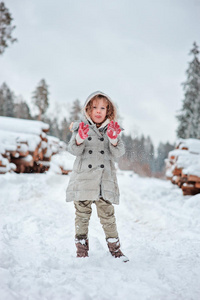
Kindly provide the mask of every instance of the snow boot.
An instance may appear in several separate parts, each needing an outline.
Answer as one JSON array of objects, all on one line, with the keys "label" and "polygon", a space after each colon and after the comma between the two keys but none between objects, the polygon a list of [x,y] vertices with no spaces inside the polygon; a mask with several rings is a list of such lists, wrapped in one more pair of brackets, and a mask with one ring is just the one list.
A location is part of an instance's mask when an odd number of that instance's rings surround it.
[{"label": "snow boot", "polygon": [[88,239],[75,239],[75,242],[77,250],[77,257],[88,257],[89,245]]},{"label": "snow boot", "polygon": [[107,240],[107,244],[110,252],[113,257],[122,259],[123,262],[126,262],[130,260],[124,255],[120,249],[120,243],[118,238],[108,238]]}]

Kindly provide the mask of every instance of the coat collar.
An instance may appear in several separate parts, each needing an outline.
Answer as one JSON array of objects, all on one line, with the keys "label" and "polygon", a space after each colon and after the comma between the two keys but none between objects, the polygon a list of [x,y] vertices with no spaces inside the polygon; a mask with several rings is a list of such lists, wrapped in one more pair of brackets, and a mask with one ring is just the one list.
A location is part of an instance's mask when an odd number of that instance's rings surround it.
[{"label": "coat collar", "polygon": [[94,130],[101,138],[102,134],[107,127],[107,126],[110,122],[110,120],[108,119],[105,120],[102,125],[98,128],[97,127],[95,123],[91,120],[92,119],[88,117],[88,118],[85,116],[83,116],[82,121],[86,124],[88,124],[90,128]]}]

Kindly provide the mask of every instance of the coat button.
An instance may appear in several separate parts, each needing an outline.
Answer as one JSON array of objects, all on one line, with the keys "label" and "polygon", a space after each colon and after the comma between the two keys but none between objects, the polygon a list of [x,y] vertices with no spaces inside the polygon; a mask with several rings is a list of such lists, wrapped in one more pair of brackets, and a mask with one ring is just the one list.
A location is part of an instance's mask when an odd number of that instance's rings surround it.
[{"label": "coat button", "polygon": [[99,152],[102,154],[104,154],[104,151],[102,150]]},{"label": "coat button", "polygon": [[90,153],[88,154],[92,154],[93,151],[91,150],[87,151]]},{"label": "coat button", "polygon": [[89,142],[91,139],[92,141],[92,137],[88,137]]},{"label": "coat button", "polygon": [[101,139],[100,137],[100,141],[104,141],[104,140],[103,136]]},{"label": "coat button", "polygon": [[102,164],[99,166],[102,168],[104,168],[104,165]]},{"label": "coat button", "polygon": [[89,163],[88,168],[92,168],[92,165],[90,164]]}]

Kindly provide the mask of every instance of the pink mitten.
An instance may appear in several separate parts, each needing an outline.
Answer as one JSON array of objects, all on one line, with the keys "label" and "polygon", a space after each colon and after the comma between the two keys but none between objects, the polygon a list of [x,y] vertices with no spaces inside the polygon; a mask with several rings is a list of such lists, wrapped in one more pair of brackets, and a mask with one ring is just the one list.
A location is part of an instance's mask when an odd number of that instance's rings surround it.
[{"label": "pink mitten", "polygon": [[79,128],[76,138],[77,143],[79,144],[83,143],[84,139],[86,139],[88,136],[89,126],[88,124],[84,125],[84,122],[82,122],[79,124]]},{"label": "pink mitten", "polygon": [[121,131],[120,127],[117,122],[111,121],[108,125],[107,130],[107,134],[111,143],[114,145],[118,144],[117,143],[117,138]]}]

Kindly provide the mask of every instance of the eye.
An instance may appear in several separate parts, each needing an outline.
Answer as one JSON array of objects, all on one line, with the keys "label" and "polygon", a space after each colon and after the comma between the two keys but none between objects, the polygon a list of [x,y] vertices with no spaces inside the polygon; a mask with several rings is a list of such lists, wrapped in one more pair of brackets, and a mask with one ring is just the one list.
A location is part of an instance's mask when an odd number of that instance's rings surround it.
[{"label": "eye", "polygon": [[94,110],[96,107],[97,106],[93,106]]},{"label": "eye", "polygon": [[104,110],[105,108],[106,107],[102,107],[100,108]]}]

